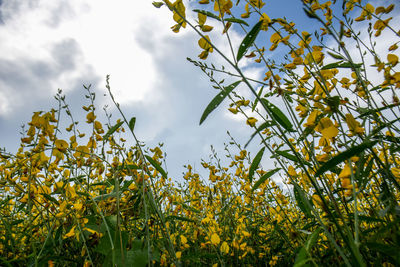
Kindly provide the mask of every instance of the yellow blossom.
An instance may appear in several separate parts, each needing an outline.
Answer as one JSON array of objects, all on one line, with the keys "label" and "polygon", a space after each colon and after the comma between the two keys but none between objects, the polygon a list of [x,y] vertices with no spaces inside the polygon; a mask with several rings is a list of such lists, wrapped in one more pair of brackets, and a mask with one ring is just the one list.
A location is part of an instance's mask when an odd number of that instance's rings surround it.
[{"label": "yellow blossom", "polygon": [[214,245],[218,245],[220,242],[220,238],[217,233],[213,233],[211,236],[211,243]]},{"label": "yellow blossom", "polygon": [[93,111],[92,111],[88,113],[86,117],[87,119],[87,123],[91,123],[94,122],[95,118],[96,120],[96,116],[95,116]]},{"label": "yellow blossom", "polygon": [[397,55],[392,54],[388,54],[387,57],[388,62],[393,66],[397,65],[399,59]]},{"label": "yellow blossom", "polygon": [[227,254],[229,253],[229,249],[230,249],[228,244],[225,240],[221,245],[220,249],[221,253]]},{"label": "yellow blossom", "polygon": [[180,236],[181,242],[181,244],[185,245],[187,242],[187,238],[183,235]]},{"label": "yellow blossom", "polygon": [[266,31],[268,30],[268,27],[271,22],[271,20],[267,14],[265,13],[264,12],[260,18],[260,21],[264,21],[263,22],[261,26],[261,30]]},{"label": "yellow blossom", "polygon": [[55,141],[55,145],[57,149],[63,152],[65,152],[68,147],[69,147],[68,143],[64,140],[60,139],[58,139]]},{"label": "yellow blossom", "polygon": [[258,121],[257,119],[253,117],[249,117],[246,122],[246,124],[251,125],[249,126],[254,127],[257,121]]},{"label": "yellow blossom", "polygon": [[357,134],[361,134],[364,133],[364,128],[361,127],[359,122],[357,122],[354,118],[352,114],[349,113],[345,115],[346,119],[346,122],[348,126],[350,131],[351,131],[351,135]]},{"label": "yellow blossom", "polygon": [[71,237],[75,235],[75,230],[76,226],[73,226],[68,233],[64,235],[64,239]]}]

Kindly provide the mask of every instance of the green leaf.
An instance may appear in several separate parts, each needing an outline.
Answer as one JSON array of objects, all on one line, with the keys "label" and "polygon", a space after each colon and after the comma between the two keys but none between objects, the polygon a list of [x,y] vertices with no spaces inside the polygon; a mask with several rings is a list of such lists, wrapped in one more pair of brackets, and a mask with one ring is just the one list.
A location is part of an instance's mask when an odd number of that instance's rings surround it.
[{"label": "green leaf", "polygon": [[252,107],[252,111],[253,113],[257,105],[259,100],[261,97],[264,87],[265,86],[262,86],[259,91],[258,93],[258,97],[256,98]]},{"label": "green leaf", "polygon": [[261,21],[254,25],[254,26],[247,34],[240,45],[237,56],[237,61],[238,63],[248,49],[254,42],[261,28],[261,26],[263,23],[262,19]]},{"label": "green leaf", "polygon": [[141,169],[141,167],[133,164],[126,164],[128,165],[123,165],[123,169],[133,170],[136,169]]},{"label": "green leaf", "polygon": [[306,266],[306,265],[310,260],[311,259],[307,258],[307,255],[304,248],[301,248],[300,252],[297,255],[296,260],[293,266],[294,267],[299,267]]},{"label": "green leaf", "polygon": [[277,125],[272,121],[267,121],[263,123],[262,123],[251,136],[247,143],[246,143],[244,147],[246,148],[253,138],[260,132],[267,128],[268,127],[272,127],[270,126]]},{"label": "green leaf", "polygon": [[253,186],[251,190],[253,191],[255,190],[263,183],[274,174],[280,170],[282,168],[278,168],[274,169],[268,172],[261,177]]},{"label": "green leaf", "polygon": [[226,87],[225,86],[223,91],[222,89],[221,92],[216,95],[208,105],[204,111],[201,117],[200,121],[200,125],[202,124],[207,117],[212,111],[218,107],[225,98],[241,81],[237,81]]},{"label": "green leaf", "polygon": [[148,255],[148,251],[143,249],[138,249],[136,250],[128,251],[127,254],[127,262],[128,263],[126,266],[140,267],[144,267],[148,265],[149,264]]},{"label": "green leaf", "polygon": [[167,222],[169,220],[177,220],[189,222],[195,223],[197,221],[184,217],[180,216],[170,215],[171,216],[167,216],[166,218]]},{"label": "green leaf", "polygon": [[221,21],[221,19],[216,15],[208,11],[196,9],[195,9],[192,11],[206,15],[208,17],[214,18],[215,19],[219,21]]},{"label": "green leaf", "polygon": [[155,6],[157,8],[159,8],[163,5],[165,4],[162,2],[157,2],[153,1],[152,3],[154,7]]},{"label": "green leaf", "polygon": [[252,182],[254,173],[258,166],[260,162],[264,152],[265,148],[264,146],[257,154],[254,159],[250,167],[249,171],[248,178],[250,182],[251,184]]},{"label": "green leaf", "polygon": [[123,121],[122,121],[118,123],[109,129],[107,133],[103,136],[103,140],[108,140],[108,139],[123,123]]},{"label": "green leaf", "polygon": [[308,239],[306,242],[305,247],[306,251],[310,252],[310,249],[315,245],[318,240],[319,236],[320,231],[321,233],[321,228],[317,228],[313,233]]},{"label": "green leaf", "polygon": [[368,141],[364,142],[359,145],[352,147],[349,149],[343,152],[332,158],[319,168],[315,174],[317,177],[321,175],[327,171],[332,169],[338,165],[339,164],[352,157],[353,156],[357,155],[365,150],[374,146],[378,141],[376,140],[374,141]]},{"label": "green leaf", "polygon": [[338,60],[344,59],[342,55],[339,54],[335,54],[331,52],[327,51],[327,53],[331,56],[336,59],[340,59]]},{"label": "green leaf", "polygon": [[262,102],[264,109],[265,107],[270,114],[271,112],[272,119],[273,119],[285,129],[290,132],[291,132],[295,131],[291,128],[293,127],[292,124],[286,116],[281,110],[266,99],[262,97],[261,102]]},{"label": "green leaf", "polygon": [[[310,162],[303,160],[300,161],[297,157],[291,154],[286,151],[284,151],[276,150],[275,153],[281,156],[285,157],[285,158],[295,162],[302,163],[309,166],[313,166],[312,165]],[[276,155],[274,155],[270,157],[276,157]]]},{"label": "green leaf", "polygon": [[296,200],[299,207],[308,218],[310,218],[312,217],[311,208],[311,203],[309,199],[307,198],[305,193],[301,187],[296,183],[294,183],[294,195]]},{"label": "green leaf", "polygon": [[132,132],[134,131],[135,124],[136,120],[136,117],[132,117],[130,121],[129,122],[129,127]]},{"label": "green leaf", "polygon": [[[378,222],[385,223],[385,220],[379,218],[369,217],[371,216],[358,215],[359,220],[365,221],[369,223],[374,222]],[[352,216],[352,214],[349,214],[349,216]]]},{"label": "green leaf", "polygon": [[309,18],[314,19],[318,19],[317,14],[316,16],[315,11],[314,13],[311,9],[303,8],[304,11]]},{"label": "green leaf", "polygon": [[362,65],[362,63],[357,64],[353,64],[349,62],[341,63],[343,61],[339,61],[339,62],[328,64],[322,67],[321,70],[324,70],[336,68],[360,68]]},{"label": "green leaf", "polygon": [[147,155],[145,155],[146,158],[150,163],[157,171],[161,173],[162,176],[166,179],[168,179],[167,174],[163,168],[154,160],[151,157]]},{"label": "green leaf", "polygon": [[370,242],[366,242],[366,246],[372,251],[377,251],[383,254],[388,256],[398,263],[400,261],[399,248],[398,246],[385,244],[384,243]]},{"label": "green leaf", "polygon": [[59,204],[58,200],[51,196],[47,194],[42,193],[41,195],[44,196],[44,197],[52,202],[57,204],[58,206]]},{"label": "green leaf", "polygon": [[[361,118],[371,114],[380,112],[387,109],[392,109],[394,107],[398,106],[397,102],[396,104],[392,104],[382,107],[375,109],[365,109],[364,112],[363,112],[356,118]],[[364,111],[361,109],[360,107],[360,111]]]},{"label": "green leaf", "polygon": [[340,97],[338,96],[331,96],[333,97],[329,97],[323,98],[323,100],[329,107],[332,112],[338,112],[340,103]]},{"label": "green leaf", "polygon": [[245,24],[243,25],[249,26],[247,22],[243,20],[235,18],[227,18],[224,20],[230,22],[234,23]]},{"label": "green leaf", "polygon": [[173,203],[182,205],[185,209],[189,210],[195,213],[200,213],[200,210],[194,208],[184,203],[173,202]]},{"label": "green leaf", "polygon": [[12,267],[13,265],[8,261],[4,258],[0,256],[0,263],[5,264],[2,266]]},{"label": "green leaf", "polygon": [[97,202],[100,201],[105,200],[112,197],[117,197],[117,192],[113,192],[111,193],[105,194],[97,196],[98,197],[93,198],[93,200]]},{"label": "green leaf", "polygon": [[321,230],[320,228],[317,228],[311,235],[307,240],[303,247],[300,250],[296,257],[295,262],[293,266],[297,267],[306,266],[307,263],[312,260],[310,253],[311,248],[315,245],[319,237],[319,234]]}]

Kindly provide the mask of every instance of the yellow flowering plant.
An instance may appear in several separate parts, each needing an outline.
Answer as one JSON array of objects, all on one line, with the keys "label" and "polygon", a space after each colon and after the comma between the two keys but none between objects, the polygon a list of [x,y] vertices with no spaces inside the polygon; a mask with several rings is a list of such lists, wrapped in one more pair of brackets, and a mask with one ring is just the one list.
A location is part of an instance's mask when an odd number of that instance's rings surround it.
[{"label": "yellow flowering plant", "polygon": [[[159,9],[163,6],[171,11],[173,32],[190,29],[198,33],[199,60],[188,59],[207,76],[218,93],[205,109],[200,119],[200,124],[225,101],[229,101],[227,109],[235,116],[242,116],[242,122],[254,131],[245,145],[239,143],[231,136],[222,159],[213,148],[209,159],[202,159],[200,168],[209,175],[202,176],[192,165],[186,165],[183,177],[169,177],[163,166],[164,156],[161,145],[148,149],[135,135],[135,118],[128,119],[114,98],[107,78],[106,89],[121,117],[114,122],[106,111],[106,122],[102,122],[91,86],[85,86],[84,127],[79,124],[61,91],[56,95],[58,107],[46,112],[35,112],[24,130],[18,153],[0,152],[0,265],[9,266],[176,266],[316,266],[333,265],[344,266],[399,266],[400,207],[399,102],[400,75],[398,61],[398,40],[400,33],[391,17],[397,14],[394,4],[378,6],[360,0],[330,1],[303,0],[304,11],[312,23],[318,26],[314,32],[305,31],[285,18],[275,18],[268,10],[268,2],[260,0],[201,0],[193,2],[164,0],[152,4]],[[223,54],[215,41],[215,31],[221,33],[231,54]],[[378,53],[377,44],[382,34],[391,35],[393,43],[385,43],[385,54]],[[223,57],[228,67],[216,67],[206,61],[211,55]],[[246,76],[245,67],[250,65],[261,69],[262,77],[252,78]],[[259,138],[259,151],[254,155],[247,150],[248,143]],[[286,56],[272,59],[267,53],[280,51]],[[243,36],[240,43],[234,44],[233,31]],[[206,25],[212,20],[221,24],[215,26]],[[134,139],[133,146],[126,141],[129,137]],[[241,95],[244,89],[251,93]],[[361,28],[366,35],[358,34]]]},{"label": "yellow flowering plant", "polygon": [[[303,31],[285,18],[273,18],[268,12],[268,5],[262,1],[237,1],[236,6],[230,5],[223,1],[216,0],[187,5],[197,12],[220,22],[221,32],[232,55],[224,54],[209,35],[205,36],[196,27],[196,22],[187,21],[187,25],[200,35],[204,42],[199,46],[205,49],[205,43],[224,60],[229,67],[216,67],[206,62],[208,54],[202,53],[199,60],[187,59],[203,72],[220,92],[205,109],[199,124],[227,98],[231,103],[228,110],[237,116],[244,116],[246,124],[255,129],[251,139],[258,134],[262,148],[253,159],[247,169],[243,163],[236,166],[234,177],[241,180],[239,189],[244,190],[243,201],[251,203],[258,194],[266,194],[262,186],[275,177],[290,188],[275,195],[268,209],[274,209],[276,221],[271,225],[283,240],[279,252],[284,254],[285,248],[297,249],[296,257],[276,257],[277,251],[263,254],[270,264],[321,265],[331,261],[338,265],[363,266],[383,262],[387,264],[398,264],[400,259],[393,254],[400,248],[396,238],[390,237],[389,231],[397,232],[400,183],[397,170],[399,163],[398,146],[399,142],[398,97],[399,84],[397,45],[400,33],[389,14],[394,11],[395,5],[378,6],[358,0],[344,1],[342,5],[332,1],[303,0],[304,11],[311,21],[318,26],[313,33]],[[256,68],[265,69],[265,76],[258,80],[245,75],[242,62],[245,58],[253,60]],[[235,81],[248,89],[252,97],[245,99],[234,91],[236,84],[224,85],[220,79]],[[259,169],[265,150],[276,162],[276,168],[266,172]],[[383,32],[393,40],[387,44],[387,54],[378,54],[377,40]],[[265,54],[266,49],[286,51],[287,55],[281,60],[268,58]],[[240,32],[244,37],[238,47],[230,35]],[[209,180],[216,184],[218,177],[213,170]],[[285,235],[283,229],[288,229],[298,242]],[[248,106],[238,105],[238,101],[249,101]],[[268,32],[270,43],[266,41],[263,32]],[[321,243],[320,250],[315,247],[316,242]],[[236,243],[231,248],[240,248],[240,244]],[[358,34],[359,29],[368,34]],[[219,31],[214,25],[213,31]]]}]

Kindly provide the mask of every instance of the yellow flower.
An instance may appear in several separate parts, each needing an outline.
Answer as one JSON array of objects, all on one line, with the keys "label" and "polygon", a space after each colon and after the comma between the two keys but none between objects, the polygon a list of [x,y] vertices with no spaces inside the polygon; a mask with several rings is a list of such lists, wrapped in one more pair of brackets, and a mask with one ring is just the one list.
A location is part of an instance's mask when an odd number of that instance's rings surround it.
[{"label": "yellow flower", "polygon": [[345,178],[349,178],[351,175],[351,170],[349,165],[347,164],[345,164],[344,168],[343,168],[338,177],[342,179]]},{"label": "yellow flower", "polygon": [[360,123],[356,121],[352,114],[349,113],[345,115],[346,119],[346,122],[352,135],[356,134],[360,134],[364,133],[364,128],[361,127]]},{"label": "yellow flower", "polygon": [[329,155],[324,153],[325,154],[317,155],[316,154],[316,158],[318,162],[325,162],[329,160]]},{"label": "yellow flower", "polygon": [[208,35],[205,35],[203,39],[202,37],[198,42],[198,45],[203,49],[210,52],[213,52],[213,49],[210,43],[211,43],[210,39]]},{"label": "yellow flower", "polygon": [[393,66],[397,65],[398,61],[399,60],[397,55],[392,54],[388,54],[387,57],[388,62]]},{"label": "yellow flower", "polygon": [[257,119],[253,117],[249,117],[246,122],[246,124],[251,125],[249,126],[254,127],[257,121],[258,121]]},{"label": "yellow flower", "polygon": [[249,5],[248,2],[245,6],[245,9],[246,13],[241,14],[241,18],[249,18],[250,14]]},{"label": "yellow flower", "polygon": [[204,32],[210,32],[213,28],[213,26],[206,25],[202,25],[204,26],[201,26],[201,30]]},{"label": "yellow flower", "polygon": [[260,21],[264,21],[263,22],[261,26],[261,30],[267,31],[268,29],[269,24],[271,23],[271,18],[270,20],[269,16],[265,13],[264,12],[260,18]]},{"label": "yellow flower", "polygon": [[176,254],[176,258],[178,259],[182,258],[181,257],[182,252],[181,251],[177,251]]},{"label": "yellow flower", "polygon": [[221,253],[227,254],[229,253],[229,249],[230,249],[228,244],[225,240],[221,245],[220,249]]},{"label": "yellow flower", "polygon": [[183,235],[180,236],[181,242],[181,244],[185,245],[187,242],[187,238]]},{"label": "yellow flower", "polygon": [[214,233],[211,235],[211,243],[214,245],[218,245],[220,242],[220,236],[219,238],[218,234]]},{"label": "yellow flower", "polygon": [[214,7],[214,11],[220,12],[220,16],[222,16],[223,17],[225,13],[231,14],[230,9],[232,8],[233,4],[231,0],[218,0],[220,1],[215,1]]},{"label": "yellow flower", "polygon": [[69,198],[73,199],[73,198],[77,197],[76,191],[75,191],[74,187],[73,187],[68,184],[65,187],[66,192],[66,196]]},{"label": "yellow flower", "polygon": [[337,136],[339,131],[338,130],[334,125],[329,117],[325,117],[321,119],[318,125],[316,130],[320,132],[324,138],[329,139],[331,139]]},{"label": "yellow flower", "polygon": [[68,147],[69,147],[68,143],[65,140],[59,139],[55,141],[55,145],[57,149],[63,152],[65,152]]},{"label": "yellow flower", "polygon": [[393,167],[392,169],[391,167],[391,171],[396,178],[400,178],[400,168]]},{"label": "yellow flower", "polygon": [[237,108],[229,108],[228,110],[234,114],[237,114],[238,112]]},{"label": "yellow flower", "polygon": [[174,27],[173,25],[173,30],[176,32],[178,32],[180,28],[181,27],[185,28],[186,27],[186,23],[185,19],[186,15],[185,14],[185,7],[182,1],[183,0],[176,0],[173,5],[172,3],[173,13],[173,18],[176,23],[177,21],[177,23]]},{"label": "yellow flower", "polygon": [[95,121],[94,120],[96,119],[96,115],[95,117],[93,110],[92,112],[89,112],[86,117],[87,119],[87,123],[91,123]]},{"label": "yellow flower", "polygon": [[97,133],[100,134],[104,133],[104,131],[102,125],[99,121],[95,121],[94,123],[94,127]]},{"label": "yellow flower", "polygon": [[322,208],[323,202],[320,196],[316,194],[315,193],[312,197],[312,199],[316,205],[321,206]]},{"label": "yellow flower", "polygon": [[76,149],[76,153],[75,151],[74,155],[76,158],[83,157],[89,157],[89,152],[90,154],[89,148],[86,146],[78,146]]},{"label": "yellow flower", "polygon": [[71,237],[75,235],[75,230],[76,226],[73,226],[68,233],[64,235],[64,239]]},{"label": "yellow flower", "polygon": [[253,7],[258,8],[262,8],[265,4],[262,0],[250,0],[250,3]]},{"label": "yellow flower", "polygon": [[296,177],[297,175],[297,174],[294,167],[293,166],[289,166],[288,169],[288,174],[293,177]]},{"label": "yellow flower", "polygon": [[317,118],[317,116],[321,114],[321,111],[317,110],[313,110],[310,114],[307,119],[307,121],[304,125],[304,127],[310,127],[314,126],[316,118]]},{"label": "yellow flower", "polygon": [[198,56],[199,58],[205,60],[208,56],[209,52],[205,50],[201,52]]}]

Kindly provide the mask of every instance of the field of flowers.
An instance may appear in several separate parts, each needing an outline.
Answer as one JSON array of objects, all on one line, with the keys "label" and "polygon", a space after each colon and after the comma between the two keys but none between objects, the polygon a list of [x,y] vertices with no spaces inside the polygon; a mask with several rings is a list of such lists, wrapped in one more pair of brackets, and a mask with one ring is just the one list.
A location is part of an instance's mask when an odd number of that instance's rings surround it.
[{"label": "field of flowers", "polygon": [[[186,18],[187,8],[181,0],[152,2],[155,7],[169,9],[175,24],[171,29],[177,33],[184,28],[190,28],[199,34],[200,60],[187,59],[207,75],[218,94],[203,111],[200,124],[223,102],[229,102],[229,112],[242,117],[255,130],[249,141],[259,142],[259,153],[250,156],[244,144],[239,144],[233,139],[226,152],[230,164],[225,166],[216,154],[200,163],[209,175],[205,180],[188,165],[184,177],[169,177],[163,168],[164,154],[161,146],[148,148],[135,137],[135,118],[127,117],[113,97],[108,78],[106,88],[120,115],[118,120],[98,121],[99,111],[91,86],[85,86],[86,118],[75,118],[61,89],[56,96],[58,107],[47,112],[35,112],[27,125],[17,154],[0,151],[0,266],[299,266],[400,266],[400,124],[398,50],[400,31],[392,26],[392,16],[399,18],[393,3],[377,7],[359,0],[329,1],[303,0],[304,10],[312,23],[319,24],[319,30],[314,33],[298,30],[296,25],[285,18],[270,18],[262,0],[233,1],[229,0],[199,0],[193,12],[198,20],[190,21]],[[261,68],[265,68],[265,76],[260,81],[247,78],[239,64],[241,60],[251,60]],[[207,34],[212,31],[221,31],[233,55],[223,54]],[[229,36],[231,26],[243,31],[245,37],[236,50]],[[382,33],[398,39],[393,43],[387,43],[384,52],[377,51],[377,41]],[[226,62],[226,66],[219,67],[205,61],[211,53],[218,53]],[[286,49],[287,55],[280,59],[269,59],[267,53],[276,49]],[[239,85],[244,86],[253,94],[249,100],[234,91]],[[259,163],[268,156],[274,160],[274,167],[266,170]],[[357,24],[365,25],[363,35],[355,30]],[[209,19],[219,22],[220,28],[206,24]],[[127,145],[127,136],[133,137],[137,144]],[[262,35],[269,34],[269,40],[259,41]],[[220,80],[226,77],[233,83]]]}]

